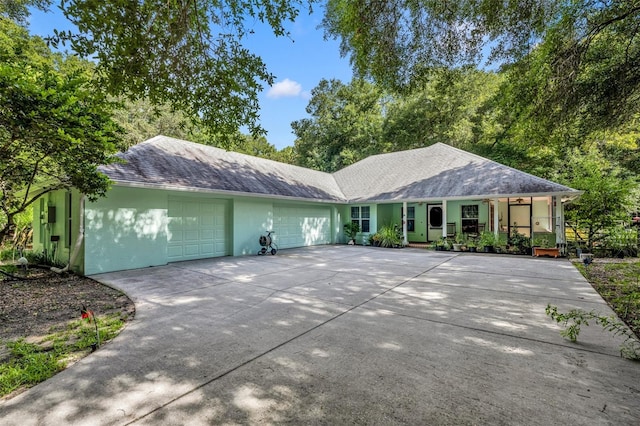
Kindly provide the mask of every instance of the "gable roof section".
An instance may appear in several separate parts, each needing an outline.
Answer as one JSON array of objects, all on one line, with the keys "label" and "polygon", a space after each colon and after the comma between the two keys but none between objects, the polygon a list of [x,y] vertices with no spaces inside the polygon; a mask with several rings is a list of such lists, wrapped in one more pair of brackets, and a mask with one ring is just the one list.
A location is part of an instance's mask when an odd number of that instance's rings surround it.
[{"label": "gable roof section", "polygon": [[578,196],[580,191],[528,174],[442,143],[423,148],[371,156],[333,174],[313,170],[164,136],[157,136],[130,148],[119,156],[126,161],[98,168],[117,184],[167,189],[228,193],[309,200],[307,201],[352,203],[437,200],[441,199],[505,197],[557,194],[557,195]]},{"label": "gable roof section", "polygon": [[346,197],[352,202],[378,202],[462,198],[475,196],[483,197],[515,196],[541,194],[569,194],[580,195],[580,191],[534,176],[442,143],[437,143],[428,147],[386,154],[374,155],[336,172],[334,176]]},{"label": "gable roof section", "polygon": [[130,148],[119,156],[126,161],[103,166],[99,169],[115,182],[120,184],[182,190],[198,190],[261,195],[305,199],[316,201],[344,201],[343,195],[331,174],[238,153],[226,151],[218,148],[163,136],[157,136]]}]

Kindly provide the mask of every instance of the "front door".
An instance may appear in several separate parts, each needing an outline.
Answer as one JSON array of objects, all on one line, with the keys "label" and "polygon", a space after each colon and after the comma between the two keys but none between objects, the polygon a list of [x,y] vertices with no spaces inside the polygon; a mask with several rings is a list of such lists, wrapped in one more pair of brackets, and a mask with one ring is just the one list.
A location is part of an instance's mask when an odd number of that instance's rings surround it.
[{"label": "front door", "polygon": [[509,207],[509,236],[515,231],[528,237],[531,236],[531,226],[532,206],[529,204],[511,204]]},{"label": "front door", "polygon": [[434,241],[438,240],[442,237],[443,233],[442,229],[444,220],[443,219],[443,215],[442,204],[436,205],[429,205],[427,209],[427,218],[428,228],[427,232],[428,236],[428,241]]}]

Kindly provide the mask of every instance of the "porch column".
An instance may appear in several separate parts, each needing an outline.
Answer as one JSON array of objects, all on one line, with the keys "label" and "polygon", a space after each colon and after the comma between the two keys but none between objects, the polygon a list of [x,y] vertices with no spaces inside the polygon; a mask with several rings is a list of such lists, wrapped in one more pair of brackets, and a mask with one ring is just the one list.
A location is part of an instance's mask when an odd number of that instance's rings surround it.
[{"label": "porch column", "polygon": [[562,201],[562,196],[554,196],[553,199],[555,214],[556,224],[555,228],[556,234],[556,243],[561,245],[565,243],[565,232],[564,207]]},{"label": "porch column", "polygon": [[403,239],[404,245],[408,245],[407,226],[407,201],[403,202],[402,226],[403,230]]},{"label": "porch column", "polygon": [[442,237],[445,238],[447,237],[447,200],[443,200],[442,203],[442,222],[443,220],[442,229]]},{"label": "porch column", "polygon": [[494,209],[493,220],[494,234],[497,238],[499,235],[499,200],[500,199],[497,198],[493,199]]}]

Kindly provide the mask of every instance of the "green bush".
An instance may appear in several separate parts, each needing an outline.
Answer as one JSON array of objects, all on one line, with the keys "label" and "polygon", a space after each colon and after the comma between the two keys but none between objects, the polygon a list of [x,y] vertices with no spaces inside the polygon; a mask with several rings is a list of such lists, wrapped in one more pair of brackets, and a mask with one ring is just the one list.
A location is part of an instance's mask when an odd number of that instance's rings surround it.
[{"label": "green bush", "polygon": [[623,257],[625,256],[636,257],[638,250],[638,233],[636,229],[628,229],[621,226],[615,226],[617,227],[610,228],[604,241],[604,248],[614,256]]},{"label": "green bush", "polygon": [[494,233],[490,231],[483,231],[480,236],[478,243],[479,248],[490,247],[494,247],[496,244],[496,239]]},{"label": "green bush", "polygon": [[343,225],[344,232],[348,240],[352,240],[356,238],[357,233],[361,232],[360,231],[360,226],[358,222],[348,222]]},{"label": "green bush", "polygon": [[396,225],[385,225],[380,228],[376,234],[375,240],[379,243],[379,246],[388,248],[393,247],[399,247],[403,246],[403,236],[401,232]]}]

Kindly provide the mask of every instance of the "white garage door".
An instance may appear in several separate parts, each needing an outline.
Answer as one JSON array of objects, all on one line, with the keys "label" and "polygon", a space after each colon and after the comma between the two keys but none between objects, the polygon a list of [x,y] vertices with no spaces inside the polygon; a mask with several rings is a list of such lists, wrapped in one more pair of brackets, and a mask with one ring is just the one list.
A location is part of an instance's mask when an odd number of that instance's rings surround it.
[{"label": "white garage door", "polygon": [[222,256],[229,255],[226,227],[227,217],[227,203],[220,200],[215,201],[184,197],[170,197],[168,209],[169,222],[168,255],[169,262]]},{"label": "white garage door", "polygon": [[275,241],[279,248],[288,248],[299,247],[323,244],[328,244],[331,240],[331,232],[330,221],[331,213],[330,208],[324,207],[306,207],[274,206],[274,221]]}]

